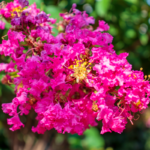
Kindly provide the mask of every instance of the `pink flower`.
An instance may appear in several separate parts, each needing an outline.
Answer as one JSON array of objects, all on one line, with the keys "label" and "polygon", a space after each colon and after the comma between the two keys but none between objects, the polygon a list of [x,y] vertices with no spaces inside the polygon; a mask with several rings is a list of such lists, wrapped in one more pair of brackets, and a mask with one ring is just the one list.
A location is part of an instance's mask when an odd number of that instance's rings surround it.
[{"label": "pink flower", "polygon": [[3,29],[1,30],[5,29],[5,23],[4,22],[0,20],[0,29]]},{"label": "pink flower", "polygon": [[105,21],[100,21],[99,19],[99,26],[96,31],[100,31],[100,32],[109,30],[109,28],[108,24],[105,23]]},{"label": "pink flower", "polygon": [[10,125],[14,125],[9,129],[13,131],[14,131],[21,128],[21,126],[25,127],[24,126],[20,120],[18,116],[18,115],[15,116],[9,119],[7,119],[7,123]]},{"label": "pink flower", "polygon": [[[140,71],[136,71],[132,70],[132,65],[129,64],[126,58],[129,53],[123,53],[117,56],[112,44],[113,37],[104,31],[109,30],[109,26],[103,21],[99,21],[99,25],[97,29],[93,30],[92,24],[96,21],[87,14],[76,9],[76,5],[74,5],[69,13],[59,14],[64,19],[55,26],[61,25],[64,29],[54,38],[52,28],[56,20],[45,13],[36,8],[35,4],[29,6],[26,0],[17,0],[7,4],[0,12],[4,18],[11,21],[12,27],[8,31],[8,40],[3,40],[0,46],[0,54],[10,57],[11,61],[7,64],[4,63],[0,64],[0,71],[5,71],[6,75],[3,79],[3,84],[10,84],[11,81],[15,86],[14,90],[16,95],[10,104],[2,104],[2,111],[13,117],[8,120],[8,124],[13,126],[9,129],[13,131],[25,126],[19,119],[19,115],[28,115],[31,108],[35,111],[37,115],[36,119],[38,122],[36,127],[32,127],[32,131],[42,134],[47,130],[54,128],[60,133],[69,133],[82,135],[85,130],[92,126],[96,126],[98,121],[102,121],[102,129],[101,134],[114,131],[120,133],[124,130],[128,119],[133,124],[134,113],[141,111],[148,107],[150,92],[150,86],[149,81],[144,81],[144,74]],[[22,8],[28,6],[24,9]]]}]

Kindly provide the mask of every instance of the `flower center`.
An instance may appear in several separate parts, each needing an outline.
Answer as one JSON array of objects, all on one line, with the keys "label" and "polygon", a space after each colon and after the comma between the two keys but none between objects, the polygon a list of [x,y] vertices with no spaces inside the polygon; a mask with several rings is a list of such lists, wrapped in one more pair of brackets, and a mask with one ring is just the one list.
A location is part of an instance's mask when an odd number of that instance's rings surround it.
[{"label": "flower center", "polygon": [[20,6],[13,8],[13,10],[11,12],[11,16],[14,17],[16,16],[15,11],[19,17],[20,17],[20,16],[22,12],[25,8],[23,8]]},{"label": "flower center", "polygon": [[71,64],[68,68],[72,70],[73,70],[74,73],[72,74],[71,75],[76,78],[77,83],[87,78],[88,73],[90,72],[91,66],[90,67],[91,63],[87,62],[87,60],[86,59],[78,60],[74,59],[76,60],[74,61],[72,66]]}]

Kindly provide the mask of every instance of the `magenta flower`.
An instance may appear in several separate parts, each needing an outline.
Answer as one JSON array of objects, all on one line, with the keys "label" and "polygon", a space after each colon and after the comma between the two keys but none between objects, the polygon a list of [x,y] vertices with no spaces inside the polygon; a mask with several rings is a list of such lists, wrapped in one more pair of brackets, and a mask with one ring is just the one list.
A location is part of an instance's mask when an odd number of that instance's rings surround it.
[{"label": "magenta flower", "polygon": [[[12,118],[8,119],[8,124],[13,126],[10,129],[14,131],[24,126],[20,120],[18,115],[27,115],[32,107],[37,115],[36,119],[38,123],[36,127],[32,127],[32,131],[42,134],[47,130],[54,128],[60,133],[76,133],[80,135],[91,126],[96,126],[98,121],[102,121],[103,124],[101,134],[114,131],[120,133],[124,130],[128,119],[133,125],[134,113],[139,112],[148,107],[150,92],[150,86],[149,81],[144,81],[144,75],[142,71],[134,71],[126,59],[129,53],[116,54],[112,44],[113,37],[106,32],[109,28],[108,24],[103,21],[99,21],[99,25],[95,31],[91,25],[95,23],[94,18],[87,15],[86,12],[82,12],[76,9],[76,5],[73,5],[70,13],[60,14],[63,20],[57,24],[57,29],[61,32],[55,37],[51,34],[56,20],[48,16],[45,12],[41,12],[37,9],[35,4],[29,6],[26,0],[10,2],[1,11],[2,16],[11,21],[12,28],[8,30],[8,40],[3,40],[0,46],[0,54],[11,57],[11,62],[7,64],[2,63],[0,71],[5,71],[6,75],[1,82],[8,84],[13,83],[15,86],[14,90],[17,96],[9,104],[2,104],[2,108],[3,112],[9,114]],[[59,30],[60,25],[63,30]],[[26,9],[22,8],[27,5]]]},{"label": "magenta flower", "polygon": [[19,3],[22,7],[23,9],[24,7],[29,5],[29,2],[26,0],[18,0]]},{"label": "magenta flower", "polygon": [[0,29],[3,29],[1,30],[5,29],[5,23],[4,22],[0,20]]}]

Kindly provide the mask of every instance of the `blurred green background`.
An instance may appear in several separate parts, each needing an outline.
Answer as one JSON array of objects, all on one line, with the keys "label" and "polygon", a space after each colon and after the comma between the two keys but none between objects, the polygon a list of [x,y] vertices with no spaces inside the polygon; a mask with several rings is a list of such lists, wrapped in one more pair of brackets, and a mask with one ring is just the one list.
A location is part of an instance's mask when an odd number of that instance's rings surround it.
[{"label": "blurred green background", "polygon": [[[39,8],[47,13],[51,14],[51,17],[55,18],[59,21],[60,20],[59,13],[69,11],[73,3],[76,3],[79,10],[85,11],[96,19],[96,23],[94,26],[95,28],[98,24],[98,20],[105,20],[109,24],[110,28],[109,32],[114,38],[113,42],[114,48],[118,54],[124,52],[129,52],[128,60],[132,65],[134,70],[138,70],[142,67],[145,74],[150,74],[150,7],[150,0],[29,0],[30,4],[34,2],[36,3],[38,8]],[[0,150],[150,150],[150,109],[148,109],[142,113],[140,119],[134,122],[134,126],[128,123],[125,130],[122,134],[118,134],[113,132],[102,135],[99,134],[101,130],[101,124],[100,122],[97,128],[92,128],[86,131],[83,136],[74,135],[68,134],[59,134],[54,130],[48,131],[43,135],[35,134],[31,132],[31,127],[34,123],[35,114],[32,112],[25,118],[24,118],[26,126],[25,128],[14,132],[8,130],[9,127],[6,122],[7,115],[3,113],[0,108]],[[14,95],[13,90],[9,87],[0,83],[0,104],[10,102]],[[9,27],[9,24],[6,24],[6,28],[4,31],[0,30],[0,36],[5,35]],[[5,59],[0,55],[0,62],[3,62]],[[4,72],[0,72],[0,80],[3,76]],[[6,3],[11,0],[5,0]]]}]

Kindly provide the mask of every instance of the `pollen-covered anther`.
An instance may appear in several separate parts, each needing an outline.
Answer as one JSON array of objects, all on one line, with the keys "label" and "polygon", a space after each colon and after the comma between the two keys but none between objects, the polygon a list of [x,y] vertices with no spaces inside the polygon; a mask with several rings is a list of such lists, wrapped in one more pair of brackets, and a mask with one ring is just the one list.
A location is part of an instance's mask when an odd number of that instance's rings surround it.
[{"label": "pollen-covered anther", "polygon": [[144,81],[145,81],[148,80],[146,81],[150,80],[150,75],[145,75],[144,77]]},{"label": "pollen-covered anther", "polygon": [[134,74],[133,73],[133,78],[136,79],[137,79],[136,75]]},{"label": "pollen-covered anther", "polygon": [[68,68],[72,70],[73,70],[74,73],[70,75],[76,78],[77,83],[87,78],[87,76],[91,69],[91,63],[87,62],[88,61],[84,59],[80,60],[76,60],[75,58],[75,62],[74,60],[73,65],[70,65]]},{"label": "pollen-covered anther", "polygon": [[15,17],[16,16],[15,11],[19,17],[20,17],[20,16],[22,12],[25,8],[23,8],[20,6],[13,8],[13,10],[11,12],[11,17]]},{"label": "pollen-covered anther", "polygon": [[142,71],[143,69],[141,66],[140,70]]},{"label": "pollen-covered anther", "polygon": [[141,108],[141,110],[143,105],[140,100],[136,101],[138,102],[134,102],[134,104],[137,108]]},{"label": "pollen-covered anther", "polygon": [[36,98],[32,95],[29,95],[29,103],[32,105],[36,103],[37,102]]},{"label": "pollen-covered anther", "polygon": [[21,87],[22,89],[23,87],[23,85],[22,80],[17,87],[17,93]]},{"label": "pollen-covered anther", "polygon": [[128,75],[128,77],[132,77],[134,78],[132,79],[137,79],[137,77],[134,73],[133,76],[132,75]]},{"label": "pollen-covered anther", "polygon": [[92,110],[96,112],[98,111],[98,106],[96,101],[94,101],[92,105]]},{"label": "pollen-covered anther", "polygon": [[139,100],[135,103],[134,103],[137,107],[141,104],[140,100]]}]

